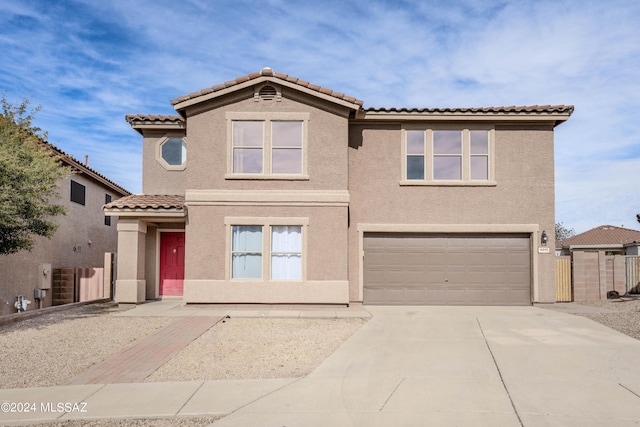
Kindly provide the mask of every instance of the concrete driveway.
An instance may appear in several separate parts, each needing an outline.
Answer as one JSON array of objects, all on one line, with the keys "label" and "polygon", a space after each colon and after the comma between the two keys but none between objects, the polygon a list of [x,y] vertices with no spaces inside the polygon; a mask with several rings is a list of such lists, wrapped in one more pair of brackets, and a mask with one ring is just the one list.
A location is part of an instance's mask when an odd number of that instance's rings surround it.
[{"label": "concrete driveway", "polygon": [[255,400],[214,424],[218,426],[423,426],[627,426],[640,424],[640,342],[587,319],[534,307],[367,307],[373,318],[308,376]]}]

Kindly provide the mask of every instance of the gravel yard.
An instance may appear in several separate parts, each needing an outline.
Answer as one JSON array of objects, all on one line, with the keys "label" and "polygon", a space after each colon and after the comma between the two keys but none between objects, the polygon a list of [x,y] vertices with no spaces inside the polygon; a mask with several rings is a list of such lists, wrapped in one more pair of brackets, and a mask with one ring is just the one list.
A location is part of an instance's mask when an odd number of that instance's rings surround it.
[{"label": "gravel yard", "polygon": [[[361,326],[366,323],[366,319],[231,318],[212,327],[149,377],[145,381],[172,381],[300,377],[310,372]],[[77,307],[0,327],[0,388],[17,388],[62,385],[94,364],[102,362],[142,337],[154,333],[174,320],[170,317],[120,317],[112,315],[119,311],[113,303],[103,303]],[[619,299],[567,305],[568,313],[586,317],[640,340],[640,298]],[[66,421],[38,424],[43,427],[113,426],[118,427],[157,426],[206,426],[221,417],[213,416],[194,418],[98,420]],[[25,366],[29,366],[29,374],[23,378]]]},{"label": "gravel yard", "polygon": [[76,375],[86,370],[92,365],[103,361],[131,344],[137,339],[152,333],[169,324],[173,319],[160,317],[138,318],[115,317],[110,315],[118,311],[117,305],[110,303],[102,303],[74,307],[67,310],[36,317],[12,324],[0,326],[0,389],[64,385]]},{"label": "gravel yard", "polygon": [[349,319],[254,318],[231,318],[214,326],[151,375],[144,381],[178,381],[232,379],[291,378],[305,376],[331,354],[339,345],[367,321],[359,318]]},{"label": "gravel yard", "polygon": [[[367,321],[360,318],[334,319],[248,318],[231,318],[217,324],[194,341],[149,377],[145,381],[175,381],[233,379],[286,378],[305,376]],[[112,315],[118,312],[118,307],[110,302],[76,307],[0,327],[0,388],[21,388],[63,385],[93,365],[104,361],[141,338],[153,333],[166,326],[176,318],[170,317],[121,317]]]},{"label": "gravel yard", "polygon": [[640,297],[624,297],[619,299],[596,301],[579,303],[582,305],[604,309],[612,312],[596,312],[592,313],[588,312],[581,313],[579,312],[574,314],[586,317],[636,339],[640,340]]}]

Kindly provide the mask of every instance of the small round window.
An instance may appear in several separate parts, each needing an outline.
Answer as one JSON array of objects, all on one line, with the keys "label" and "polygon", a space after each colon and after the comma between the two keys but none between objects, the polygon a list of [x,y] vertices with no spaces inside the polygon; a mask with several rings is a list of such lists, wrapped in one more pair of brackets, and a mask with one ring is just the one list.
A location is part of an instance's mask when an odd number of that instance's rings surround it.
[{"label": "small round window", "polygon": [[186,161],[186,144],[184,140],[180,138],[170,138],[162,143],[161,148],[161,157],[168,165],[173,166],[179,166],[183,165]]}]

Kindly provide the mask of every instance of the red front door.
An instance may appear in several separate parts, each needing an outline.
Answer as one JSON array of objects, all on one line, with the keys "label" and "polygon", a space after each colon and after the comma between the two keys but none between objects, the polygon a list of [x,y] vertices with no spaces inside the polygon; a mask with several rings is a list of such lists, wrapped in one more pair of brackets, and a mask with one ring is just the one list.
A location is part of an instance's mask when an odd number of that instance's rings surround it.
[{"label": "red front door", "polygon": [[168,232],[166,233],[161,233],[160,254],[160,276],[159,291],[161,296],[183,296],[185,253],[185,233],[181,232]]}]

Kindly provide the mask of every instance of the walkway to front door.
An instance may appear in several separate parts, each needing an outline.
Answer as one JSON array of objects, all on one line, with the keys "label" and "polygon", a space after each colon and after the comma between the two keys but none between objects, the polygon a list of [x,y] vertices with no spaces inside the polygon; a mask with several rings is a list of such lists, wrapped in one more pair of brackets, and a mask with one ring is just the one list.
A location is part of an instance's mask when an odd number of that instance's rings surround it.
[{"label": "walkway to front door", "polygon": [[185,252],[185,232],[166,232],[161,234],[160,255],[160,273],[159,292],[161,296],[183,296],[184,276]]}]

